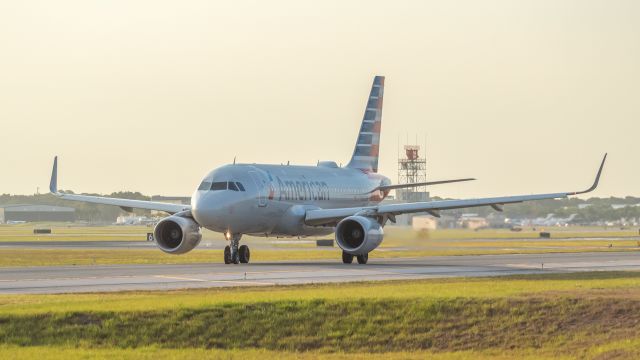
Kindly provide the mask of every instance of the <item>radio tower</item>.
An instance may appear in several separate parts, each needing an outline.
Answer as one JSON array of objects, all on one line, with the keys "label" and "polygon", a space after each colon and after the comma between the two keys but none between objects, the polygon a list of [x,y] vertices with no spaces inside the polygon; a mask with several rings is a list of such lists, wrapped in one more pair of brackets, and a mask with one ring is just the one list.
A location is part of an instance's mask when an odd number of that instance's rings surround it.
[{"label": "radio tower", "polygon": [[[403,184],[425,182],[426,180],[426,158],[421,158],[419,153],[420,147],[419,145],[405,145],[404,148],[406,157],[400,157],[398,160],[398,184]],[[396,189],[396,196],[398,200],[405,202],[428,201],[428,193],[425,186],[412,188],[400,189]]]}]

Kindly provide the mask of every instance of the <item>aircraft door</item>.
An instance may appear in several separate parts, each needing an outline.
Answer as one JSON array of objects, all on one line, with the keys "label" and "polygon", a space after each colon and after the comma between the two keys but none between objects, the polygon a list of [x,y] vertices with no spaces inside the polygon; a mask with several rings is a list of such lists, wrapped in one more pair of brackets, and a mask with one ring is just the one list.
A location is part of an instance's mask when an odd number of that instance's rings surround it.
[{"label": "aircraft door", "polygon": [[256,186],[258,193],[258,207],[266,207],[267,205],[266,196],[267,198],[267,180],[262,176],[255,171],[248,171],[253,181]]}]

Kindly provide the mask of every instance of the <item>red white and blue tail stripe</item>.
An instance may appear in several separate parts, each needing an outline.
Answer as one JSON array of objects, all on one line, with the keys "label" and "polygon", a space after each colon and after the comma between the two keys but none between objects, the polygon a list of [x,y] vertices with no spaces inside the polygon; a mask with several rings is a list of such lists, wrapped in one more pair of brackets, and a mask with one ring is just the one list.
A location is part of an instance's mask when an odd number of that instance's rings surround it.
[{"label": "red white and blue tail stripe", "polygon": [[377,172],[378,168],[379,149],[384,88],[384,76],[376,76],[374,79],[356,144],[352,157],[347,167],[354,168],[369,172]]}]

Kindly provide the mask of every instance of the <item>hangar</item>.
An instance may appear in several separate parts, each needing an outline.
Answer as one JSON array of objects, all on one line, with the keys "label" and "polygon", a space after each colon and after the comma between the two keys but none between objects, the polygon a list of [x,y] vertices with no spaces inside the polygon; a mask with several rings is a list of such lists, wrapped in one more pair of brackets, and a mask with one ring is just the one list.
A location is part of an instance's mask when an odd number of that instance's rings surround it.
[{"label": "hangar", "polygon": [[0,207],[0,223],[4,223],[14,221],[36,222],[41,221],[70,222],[76,221],[76,208],[45,205],[5,205]]}]

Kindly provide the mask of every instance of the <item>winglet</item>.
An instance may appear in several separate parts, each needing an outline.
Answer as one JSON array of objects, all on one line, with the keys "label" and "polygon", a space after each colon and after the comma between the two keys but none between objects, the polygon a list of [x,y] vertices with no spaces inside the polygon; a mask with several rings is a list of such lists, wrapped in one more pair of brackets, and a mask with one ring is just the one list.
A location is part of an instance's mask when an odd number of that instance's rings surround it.
[{"label": "winglet", "polygon": [[55,194],[58,190],[57,189],[57,156],[55,156],[52,171],[50,182],[50,192]]},{"label": "winglet", "polygon": [[591,187],[586,190],[578,192],[575,192],[570,195],[573,195],[582,194],[590,192],[596,189],[598,185],[601,174],[607,157],[607,153],[605,153],[605,154],[602,161],[598,171],[594,182]]}]

